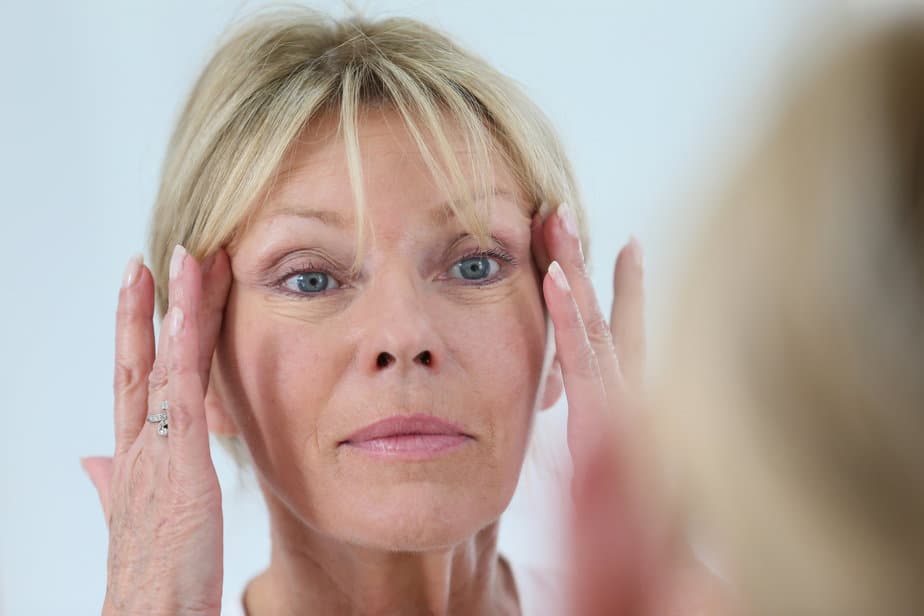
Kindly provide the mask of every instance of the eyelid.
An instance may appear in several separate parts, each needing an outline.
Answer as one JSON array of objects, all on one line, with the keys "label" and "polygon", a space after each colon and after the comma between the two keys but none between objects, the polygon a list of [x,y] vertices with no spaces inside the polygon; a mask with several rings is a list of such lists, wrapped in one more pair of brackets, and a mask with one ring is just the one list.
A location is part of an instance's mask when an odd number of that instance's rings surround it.
[{"label": "eyelid", "polygon": [[485,279],[468,279],[451,276],[449,277],[454,280],[463,280],[466,285],[474,286],[491,284],[500,280],[506,276],[508,269],[517,265],[517,259],[499,247],[484,249],[480,249],[465,255],[453,261],[448,271],[450,271],[459,266],[462,261],[477,258],[489,258],[499,262],[498,272],[493,277]]},{"label": "eyelid", "polygon": [[[282,274],[275,278],[275,280],[270,286],[282,293],[300,299],[326,296],[331,292],[345,288],[347,286],[339,274],[335,275],[331,270],[337,268],[332,268],[325,265],[320,265],[310,261],[294,264],[285,269]],[[309,273],[323,273],[335,281],[338,287],[322,291],[315,293],[302,293],[294,291],[286,286],[286,282],[294,276]]]},{"label": "eyelid", "polygon": [[[344,289],[348,287],[349,272],[333,273],[339,268],[329,263],[320,263],[312,259],[315,255],[311,254],[308,261],[300,261],[296,258],[287,260],[294,262],[286,267],[280,275],[274,276],[269,285],[282,293],[300,299],[324,297],[332,292]],[[483,257],[492,258],[501,262],[499,271],[493,278],[481,280],[468,280],[465,284],[473,286],[490,284],[505,277],[507,268],[514,267],[518,264],[518,259],[504,249],[503,243],[492,236],[494,246],[483,248],[474,248],[451,262],[450,269],[457,266],[460,262],[469,259]],[[316,272],[323,273],[335,280],[338,286],[336,288],[315,293],[302,293],[291,290],[285,284],[287,280],[296,275]]]}]

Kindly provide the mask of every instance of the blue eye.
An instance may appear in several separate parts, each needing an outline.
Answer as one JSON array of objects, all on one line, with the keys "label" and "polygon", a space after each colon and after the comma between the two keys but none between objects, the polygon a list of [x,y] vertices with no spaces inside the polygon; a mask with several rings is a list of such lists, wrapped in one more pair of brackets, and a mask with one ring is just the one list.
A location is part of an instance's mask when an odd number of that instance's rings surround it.
[{"label": "blue eye", "polygon": [[308,272],[301,272],[286,278],[283,284],[288,290],[298,293],[307,294],[315,294],[340,287],[339,283],[325,272],[310,271]]},{"label": "blue eye", "polygon": [[496,275],[500,268],[499,264],[495,259],[482,255],[462,259],[451,267],[451,276],[455,278],[462,278],[468,280],[485,280]]}]

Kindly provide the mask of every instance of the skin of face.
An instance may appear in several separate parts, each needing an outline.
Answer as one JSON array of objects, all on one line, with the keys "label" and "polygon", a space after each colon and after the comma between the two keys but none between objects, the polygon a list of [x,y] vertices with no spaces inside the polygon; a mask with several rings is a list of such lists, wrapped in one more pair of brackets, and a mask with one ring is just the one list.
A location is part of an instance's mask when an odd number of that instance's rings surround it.
[{"label": "skin of face", "polygon": [[[541,374],[547,333],[539,277],[530,249],[531,206],[522,199],[508,168],[494,163],[495,204],[489,222],[491,244],[484,248],[452,217],[446,217],[446,195],[437,186],[399,116],[383,111],[363,115],[358,124],[368,229],[365,251],[356,271],[351,270],[357,251],[353,196],[347,172],[345,144],[336,135],[336,118],[321,119],[297,142],[252,224],[229,247],[233,279],[212,371],[206,409],[213,433],[237,434],[246,442],[268,501],[304,530],[361,547],[398,551],[422,551],[456,545],[498,520],[516,488],[535,411],[552,405],[562,390],[557,369]],[[471,437],[461,446],[425,460],[384,460],[341,444],[351,433],[388,416],[429,414],[456,424]],[[463,267],[482,267],[480,279],[465,279]],[[497,251],[480,260],[484,249]],[[537,401],[540,383],[545,394]]]}]

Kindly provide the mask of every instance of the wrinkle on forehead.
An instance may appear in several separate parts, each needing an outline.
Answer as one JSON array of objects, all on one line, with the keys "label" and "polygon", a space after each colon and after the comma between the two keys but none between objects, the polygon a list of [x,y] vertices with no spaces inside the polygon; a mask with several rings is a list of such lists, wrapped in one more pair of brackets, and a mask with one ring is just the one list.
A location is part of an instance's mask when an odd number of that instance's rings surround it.
[{"label": "wrinkle on forehead", "polygon": [[[530,220],[537,206],[526,200],[506,164],[492,155],[489,170],[491,182],[487,187],[488,199],[471,185],[471,165],[461,161],[460,167],[472,188],[460,198],[448,199],[445,193],[437,188],[437,183],[409,129],[394,111],[377,110],[363,113],[357,124],[366,205],[361,215],[369,224],[370,200],[393,191],[393,187],[405,177],[426,177],[426,183],[419,183],[411,191],[421,207],[432,209],[431,222],[435,225],[447,225],[457,218],[456,209],[472,212],[479,227],[487,228],[493,215],[494,197],[501,197],[515,204],[520,214]],[[337,115],[328,113],[311,122],[294,141],[260,205],[249,219],[248,228],[256,221],[284,214],[315,218],[330,225],[355,228],[358,209],[347,168],[347,145],[341,134]],[[445,132],[458,155],[465,156],[466,152],[461,131],[448,128]],[[407,176],[392,169],[395,163],[409,167]],[[375,236],[375,229],[367,225],[367,229]]]}]

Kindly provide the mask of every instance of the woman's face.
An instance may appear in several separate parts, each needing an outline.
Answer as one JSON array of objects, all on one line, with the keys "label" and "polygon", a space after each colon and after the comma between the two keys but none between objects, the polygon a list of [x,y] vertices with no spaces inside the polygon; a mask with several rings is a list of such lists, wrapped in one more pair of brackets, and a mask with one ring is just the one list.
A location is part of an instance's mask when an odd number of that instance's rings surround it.
[{"label": "woman's face", "polygon": [[[359,127],[369,230],[358,273],[350,274],[357,250],[353,203],[342,140],[332,136],[336,119],[328,120],[299,143],[255,222],[230,250],[233,279],[214,371],[209,411],[213,426],[225,424],[244,438],[267,492],[303,523],[327,535],[361,545],[399,549],[423,549],[456,543],[496,520],[512,497],[524,455],[541,377],[546,335],[541,293],[531,255],[529,207],[520,198],[508,169],[495,168],[496,205],[489,226],[494,239],[486,254],[442,205],[448,197],[438,189],[399,117],[384,113],[363,118]],[[363,429],[391,417],[394,421],[362,433]]]}]

